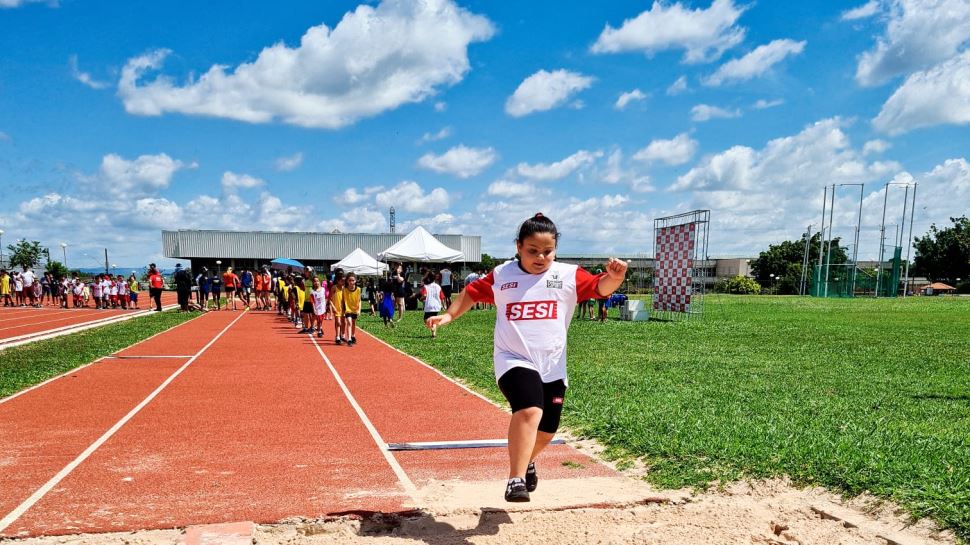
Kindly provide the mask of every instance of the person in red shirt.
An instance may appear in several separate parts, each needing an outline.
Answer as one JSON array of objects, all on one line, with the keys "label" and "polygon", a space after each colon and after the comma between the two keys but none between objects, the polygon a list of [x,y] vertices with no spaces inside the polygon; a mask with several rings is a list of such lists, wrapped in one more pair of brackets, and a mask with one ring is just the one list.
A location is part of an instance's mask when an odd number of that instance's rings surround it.
[{"label": "person in red shirt", "polygon": [[162,312],[161,299],[161,295],[164,284],[164,280],[163,277],[156,267],[156,263],[150,263],[148,273],[149,281],[149,290],[151,299],[155,302],[155,311]]},{"label": "person in red shirt", "polygon": [[238,276],[234,273],[231,267],[223,274],[223,284],[227,300],[227,310],[230,302],[232,303],[232,311],[238,310],[236,308],[235,296],[239,290],[240,284]]},{"label": "person in red shirt", "polygon": [[506,501],[517,502],[530,501],[529,492],[536,490],[538,479],[535,468],[535,459],[551,441],[557,431],[568,384],[566,371],[567,333],[578,300],[607,297],[623,283],[628,263],[610,257],[604,274],[594,275],[577,266],[554,261],[559,234],[554,222],[541,214],[537,214],[520,225],[516,243],[518,259],[498,265],[493,271],[467,285],[444,314],[427,317],[426,324],[433,332],[465,313],[477,302],[496,304],[493,363],[497,384],[512,408],[508,440],[510,469],[505,494]]}]

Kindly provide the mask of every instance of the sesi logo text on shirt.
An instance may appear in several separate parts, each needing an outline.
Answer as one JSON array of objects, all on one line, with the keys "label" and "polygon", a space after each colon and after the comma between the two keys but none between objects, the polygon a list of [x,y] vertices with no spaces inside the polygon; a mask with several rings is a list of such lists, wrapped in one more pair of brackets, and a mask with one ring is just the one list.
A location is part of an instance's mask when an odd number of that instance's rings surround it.
[{"label": "sesi logo text on shirt", "polygon": [[514,282],[509,282],[505,283],[500,286],[500,291],[503,291],[509,289],[517,288],[518,285],[517,282],[512,281]]},{"label": "sesi logo text on shirt", "polygon": [[544,320],[557,319],[558,303],[553,300],[548,301],[535,301],[517,302],[508,304],[506,308],[506,317],[509,321],[530,320]]}]

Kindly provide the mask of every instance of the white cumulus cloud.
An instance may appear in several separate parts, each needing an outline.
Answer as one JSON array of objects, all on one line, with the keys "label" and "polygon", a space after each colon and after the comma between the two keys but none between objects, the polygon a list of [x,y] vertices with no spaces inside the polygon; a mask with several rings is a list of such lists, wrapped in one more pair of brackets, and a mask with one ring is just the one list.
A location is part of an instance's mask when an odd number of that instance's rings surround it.
[{"label": "white cumulus cloud", "polygon": [[432,213],[446,209],[450,203],[450,199],[446,190],[442,188],[436,188],[426,193],[417,182],[409,181],[403,181],[396,186],[376,194],[375,201],[378,207],[386,209],[391,206],[409,212]]},{"label": "white cumulus cloud", "polygon": [[574,94],[591,86],[594,78],[577,73],[561,69],[551,72],[541,70],[526,78],[506,101],[505,109],[506,113],[514,117],[521,117],[537,111],[546,111],[564,105]]},{"label": "white cumulus cloud", "polygon": [[970,50],[969,50],[927,70],[911,74],[884,104],[880,112],[873,121],[873,126],[878,130],[891,134],[898,134],[918,128],[942,124],[970,124]]},{"label": "white cumulus cloud", "polygon": [[462,178],[469,178],[482,172],[497,160],[498,156],[493,147],[483,148],[473,148],[462,145],[458,145],[439,155],[428,153],[422,156],[417,162],[420,167],[439,173],[452,175]]},{"label": "white cumulus cloud", "polygon": [[127,112],[138,115],[160,115],[167,112],[227,118],[254,123],[264,123],[276,119],[288,124],[336,129],[409,103],[419,102],[435,94],[440,87],[459,83],[470,68],[467,53],[469,44],[489,39],[494,33],[494,27],[488,19],[465,10],[450,0],[384,0],[375,7],[364,3],[348,14],[332,29],[323,24],[308,29],[297,47],[288,47],[281,42],[263,49],[254,61],[231,67],[214,65],[198,78],[189,78],[182,86],[162,74],[145,82],[146,73],[160,67],[168,51],[158,50],[130,59],[122,71],[118,91]]},{"label": "white cumulus cloud", "polygon": [[879,12],[880,6],[879,0],[871,0],[860,6],[844,11],[841,15],[840,19],[844,21],[861,19],[870,17]]},{"label": "white cumulus cloud", "polygon": [[221,181],[221,186],[224,192],[229,193],[234,193],[238,188],[249,189],[260,187],[265,185],[264,181],[258,178],[245,174],[239,174],[229,171],[223,173]]},{"label": "white cumulus cloud", "polygon": [[442,140],[449,137],[452,131],[450,127],[444,127],[435,133],[427,132],[422,135],[418,142],[420,144]]},{"label": "white cumulus cloud", "polygon": [[103,157],[100,170],[100,180],[107,184],[109,189],[119,190],[131,195],[138,196],[154,192],[168,187],[175,173],[179,170],[197,168],[197,163],[186,163],[172,158],[164,153],[154,155],[142,155],[132,161],[115,154],[108,154]]},{"label": "white cumulus cloud", "polygon": [[592,164],[597,159],[604,154],[600,151],[593,151],[581,150],[559,161],[548,164],[540,163],[536,164],[520,163],[515,167],[515,172],[525,178],[538,181],[558,180],[570,175],[579,169]]},{"label": "white cumulus cloud", "polygon": [[647,95],[637,88],[631,91],[621,93],[614,105],[614,109],[621,110],[625,109],[628,104],[633,101],[640,101],[646,99]]},{"label": "white cumulus cloud", "polygon": [[277,171],[286,172],[292,171],[298,168],[302,164],[304,157],[302,152],[298,152],[290,156],[279,157],[274,163],[274,166]]},{"label": "white cumulus cloud", "polygon": [[534,196],[538,192],[537,188],[530,184],[513,182],[505,180],[497,180],[489,185],[487,192],[488,195],[506,198],[514,198]]},{"label": "white cumulus cloud", "polygon": [[649,55],[659,51],[676,48],[685,50],[683,61],[687,63],[709,62],[718,58],[728,49],[742,42],[746,31],[735,23],[747,6],[735,6],[732,0],[714,0],[709,8],[692,10],[680,2],[669,4],[656,0],[650,9],[631,19],[625,20],[619,28],[613,28],[608,23],[590,50],[594,53],[616,53],[628,51],[641,51]]},{"label": "white cumulus cloud", "polygon": [[729,61],[723,65],[713,74],[703,80],[705,85],[716,86],[726,82],[748,80],[763,75],[773,66],[791,55],[801,54],[804,49],[806,42],[787,39],[779,39],[758,47],[743,57]]},{"label": "white cumulus cloud", "polygon": [[889,7],[889,17],[885,34],[879,37],[874,48],[863,53],[859,59],[856,74],[856,81],[863,86],[875,86],[897,76],[928,68],[954,56],[970,39],[970,3],[965,0],[892,0]]},{"label": "white cumulus cloud", "polygon": [[752,107],[759,110],[764,109],[772,108],[784,104],[784,99],[778,99],[772,100],[759,99]]},{"label": "white cumulus cloud", "polygon": [[866,142],[863,147],[863,154],[866,155],[882,153],[889,149],[892,145],[888,142],[883,140],[878,139],[874,139]]},{"label": "white cumulus cloud", "polygon": [[667,140],[659,139],[653,140],[645,147],[634,154],[633,159],[648,163],[658,161],[671,165],[679,165],[688,162],[696,152],[698,147],[698,142],[690,137],[687,133],[682,133],[671,139]]},{"label": "white cumulus cloud", "polygon": [[691,119],[696,122],[704,122],[713,119],[723,119],[736,118],[741,116],[740,109],[731,110],[715,106],[703,104],[695,105],[691,110]]}]

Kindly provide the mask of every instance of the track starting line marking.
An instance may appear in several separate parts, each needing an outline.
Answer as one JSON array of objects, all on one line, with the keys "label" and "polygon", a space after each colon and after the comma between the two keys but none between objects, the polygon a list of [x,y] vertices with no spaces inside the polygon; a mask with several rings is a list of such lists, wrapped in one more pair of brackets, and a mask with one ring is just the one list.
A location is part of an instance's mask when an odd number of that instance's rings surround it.
[{"label": "track starting line marking", "polygon": [[[507,447],[508,443],[506,439],[491,439],[489,440],[473,440],[418,442],[388,443],[386,448],[390,451],[407,451],[430,450],[461,449],[484,448]],[[565,444],[564,440],[560,438],[555,438],[549,444]]]}]

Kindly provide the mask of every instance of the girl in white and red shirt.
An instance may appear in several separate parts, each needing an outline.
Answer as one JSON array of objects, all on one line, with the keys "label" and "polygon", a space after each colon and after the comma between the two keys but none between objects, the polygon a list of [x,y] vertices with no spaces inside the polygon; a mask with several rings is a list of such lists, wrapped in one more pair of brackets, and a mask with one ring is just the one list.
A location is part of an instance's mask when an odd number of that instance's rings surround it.
[{"label": "girl in white and red shirt", "polygon": [[506,501],[529,501],[529,492],[535,490],[538,482],[534,462],[539,453],[550,443],[557,431],[568,381],[566,373],[566,344],[568,327],[578,300],[607,297],[622,284],[627,268],[625,261],[609,258],[605,273],[594,276],[578,266],[556,262],[555,256],[559,233],[554,223],[540,213],[522,223],[515,244],[519,259],[501,264],[491,272],[467,285],[444,314],[427,318],[426,325],[433,331],[457,318],[478,302],[496,304],[496,320],[494,339],[494,369],[499,388],[511,405],[512,413],[508,441],[510,468],[505,494]]}]

